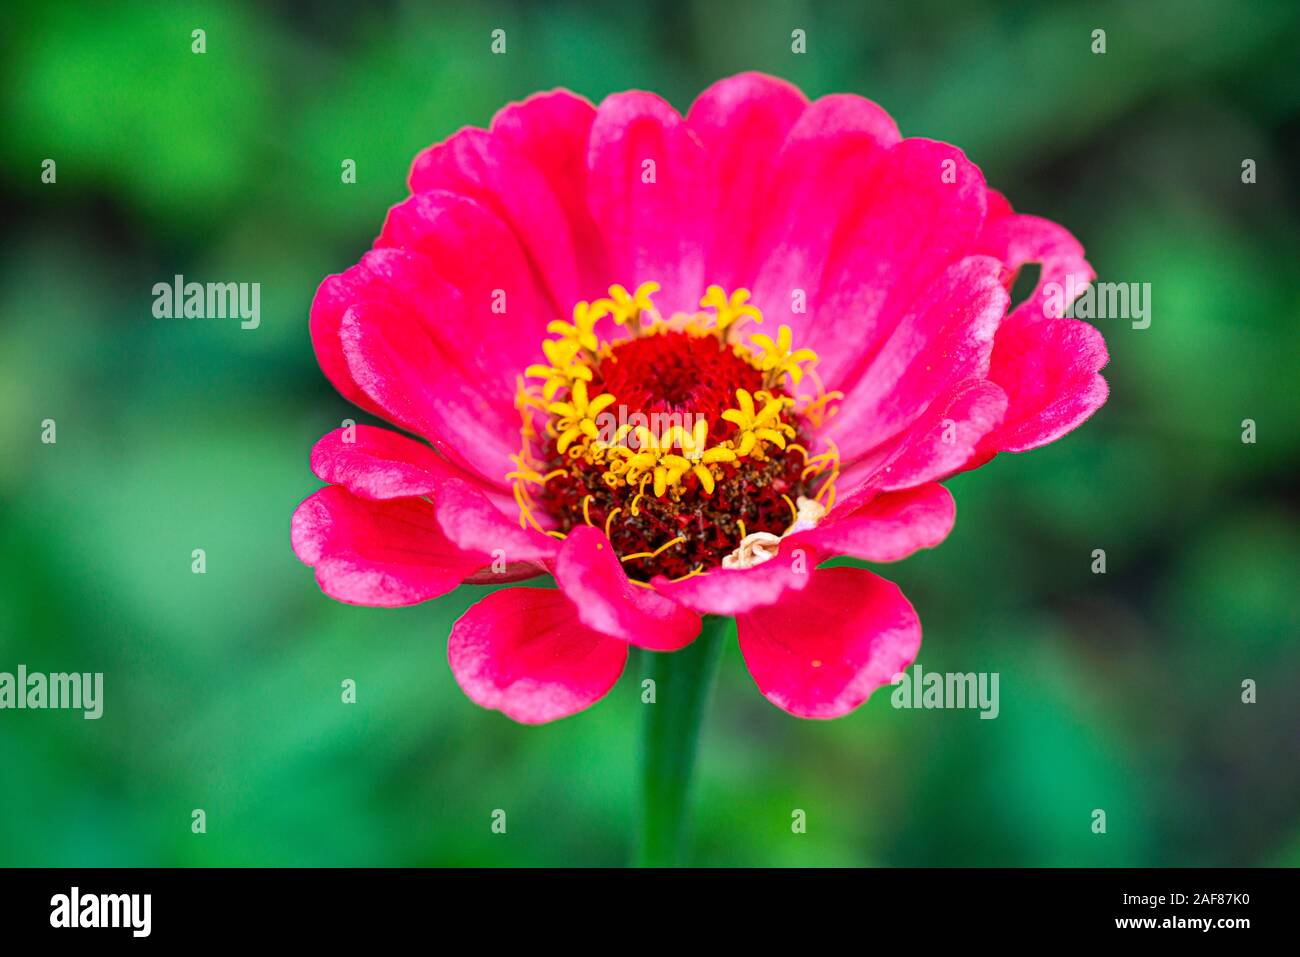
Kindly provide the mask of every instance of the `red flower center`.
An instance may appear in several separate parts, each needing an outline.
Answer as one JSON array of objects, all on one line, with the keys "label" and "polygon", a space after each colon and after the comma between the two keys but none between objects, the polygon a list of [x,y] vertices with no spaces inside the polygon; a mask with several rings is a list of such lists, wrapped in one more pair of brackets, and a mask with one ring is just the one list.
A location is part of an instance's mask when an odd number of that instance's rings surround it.
[{"label": "red flower center", "polygon": [[[791,331],[783,326],[777,339],[754,333],[747,342],[733,341],[738,325],[763,318],[742,289],[729,297],[713,286],[701,302],[715,312],[660,318],[649,299],[654,284],[645,284],[633,295],[613,286],[610,298],[576,306],[573,323],[554,322],[547,328],[561,337],[543,343],[548,365],[531,366],[527,375],[546,380],[542,388],[521,386],[519,404],[525,420],[518,471],[511,473],[523,521],[541,529],[539,517],[549,518],[555,527],[543,529],[559,538],[581,523],[603,528],[633,581],[696,575],[724,565],[754,563],[771,556],[771,547],[797,520],[818,516],[833,494],[835,454],[810,457],[805,444],[831,396],[800,401],[787,389],[816,358],[809,350],[792,350]],[[629,336],[607,344],[593,330],[606,315],[628,330]]]},{"label": "red flower center", "polygon": [[734,430],[734,426],[721,419],[722,412],[736,405],[736,389],[745,389],[752,394],[764,388],[762,373],[713,336],[695,336],[680,332],[665,333],[616,342],[593,379],[591,392],[611,392],[630,415],[638,412],[647,415],[674,413],[703,416],[708,423],[710,435],[725,438],[727,434],[713,431],[720,428]]}]

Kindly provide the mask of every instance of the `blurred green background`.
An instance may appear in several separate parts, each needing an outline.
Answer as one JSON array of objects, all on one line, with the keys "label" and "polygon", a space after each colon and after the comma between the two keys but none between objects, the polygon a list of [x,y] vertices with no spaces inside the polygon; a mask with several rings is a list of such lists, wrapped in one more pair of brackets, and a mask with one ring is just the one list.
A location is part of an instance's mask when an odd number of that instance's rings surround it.
[{"label": "blurred green background", "polygon": [[[712,80],[749,68],[780,74],[813,96],[848,90],[881,102],[905,132],[958,143],[1017,207],[1069,225],[1104,281],[1152,283],[1151,328],[1100,320],[1111,351],[1109,404],[1068,440],[952,480],[960,520],[944,546],[882,570],[901,584],[923,619],[925,670],[1000,672],[1001,714],[894,710],[883,692],[846,720],[822,724],[786,717],[758,695],[732,642],[703,737],[693,862],[708,865],[1300,865],[1300,636],[1296,474],[1300,459],[1297,149],[1300,145],[1300,5],[1206,0],[1057,4],[846,3],[833,6],[737,1],[637,5],[423,4],[6,4],[0,41],[0,188],[7,211],[0,276],[0,669],[104,671],[107,709],[99,722],[72,712],[0,711],[0,865],[616,865],[628,860],[634,815],[639,662],[595,709],[548,727],[524,728],[470,703],[456,688],[444,660],[448,625],[482,593],[472,587],[408,610],[357,609],[327,600],[288,548],[289,514],[318,484],[306,466],[311,443],[354,411],[318,372],[307,336],[307,306],[321,277],[352,264],[373,240],[417,150],[537,89],[566,86],[595,100],[626,87],[656,90],[682,109]],[[172,276],[262,283],[262,324],[153,320],[151,286]],[[508,54],[490,55],[489,32],[507,29]],[[40,444],[42,419],[57,420],[57,445]],[[191,574],[191,549],[207,549],[207,574]],[[1244,678],[1259,682],[1258,704],[1240,703]],[[358,183],[340,184],[342,159],[356,159]],[[1107,550],[1108,573],[1091,574],[1092,549]],[[191,834],[191,809],[207,811],[207,834]],[[340,703],[342,679],[358,682],[357,704]],[[807,54],[790,53],[793,28],[807,30]],[[190,53],[192,29],[206,29],[207,54]],[[1258,162],[1258,183],[1241,184],[1242,159]],[[40,183],[44,158],[57,159],[57,184]],[[1091,30],[1107,30],[1107,54],[1091,53]],[[508,811],[507,835],[489,830],[495,808]],[[1107,811],[1107,834],[1091,833],[1092,809]],[[793,809],[807,811],[807,834],[790,832]],[[1241,443],[1244,418],[1257,421],[1258,443]]]}]

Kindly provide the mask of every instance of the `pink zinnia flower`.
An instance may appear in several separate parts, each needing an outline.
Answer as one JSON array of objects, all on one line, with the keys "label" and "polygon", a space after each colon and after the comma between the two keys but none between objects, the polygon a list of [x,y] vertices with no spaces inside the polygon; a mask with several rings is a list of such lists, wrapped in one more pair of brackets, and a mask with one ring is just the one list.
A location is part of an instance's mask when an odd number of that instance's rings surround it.
[{"label": "pink zinnia flower", "polygon": [[[592,705],[618,681],[631,644],[661,653],[683,648],[699,634],[702,614],[735,616],[742,655],[761,693],[790,714],[821,719],[845,715],[914,660],[922,637],[916,612],[895,585],[863,569],[815,567],[834,555],[888,563],[943,541],[954,523],[954,501],[939,481],[996,455],[1043,446],[1076,427],[1105,401],[1105,345],[1093,326],[1051,313],[1049,283],[1079,289],[1094,277],[1078,242],[1058,224],[1015,212],[957,147],[927,139],[903,139],[884,110],[859,96],[833,95],[811,102],[787,82],[747,73],[710,86],[682,118],[659,96],[632,90],[595,106],[562,90],[503,108],[488,130],[466,129],[417,156],[408,179],[412,196],[391,209],[378,239],[356,266],[323,281],[311,309],[311,335],[321,368],[345,398],[422,440],[368,425],[330,432],[311,451],[312,470],[329,485],[302,502],[292,520],[293,547],[329,596],[348,603],[391,606],[427,601],[464,584],[511,582],[550,573],[559,588],[515,587],[490,592],[452,627],[448,653],[454,676],[471,700],[525,723],[552,721]],[[1009,287],[1026,263],[1042,264],[1037,289],[1009,313]]]}]

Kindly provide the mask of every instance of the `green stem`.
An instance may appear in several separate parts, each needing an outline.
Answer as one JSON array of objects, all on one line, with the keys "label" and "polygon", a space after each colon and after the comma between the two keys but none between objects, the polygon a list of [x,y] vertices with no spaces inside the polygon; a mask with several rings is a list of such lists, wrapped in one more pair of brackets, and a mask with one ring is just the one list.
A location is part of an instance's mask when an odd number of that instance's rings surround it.
[{"label": "green stem", "polygon": [[646,703],[642,739],[641,814],[637,861],[640,866],[667,867],[679,864],[689,806],[689,793],[701,725],[725,636],[729,633],[733,619],[706,615],[700,636],[684,649],[669,653],[642,653],[647,675],[654,680],[655,704]]}]

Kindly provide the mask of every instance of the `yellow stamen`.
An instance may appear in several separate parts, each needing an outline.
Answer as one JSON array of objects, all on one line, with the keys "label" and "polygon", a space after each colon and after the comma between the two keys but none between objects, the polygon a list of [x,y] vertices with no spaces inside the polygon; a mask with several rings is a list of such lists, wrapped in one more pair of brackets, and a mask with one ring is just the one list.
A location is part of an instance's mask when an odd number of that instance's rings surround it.
[{"label": "yellow stamen", "polygon": [[805,370],[813,380],[817,391],[816,397],[809,400],[801,412],[815,427],[819,428],[823,425],[825,420],[838,413],[838,408],[829,404],[844,398],[844,394],[838,390],[828,392],[823,382],[815,368],[810,367]]},{"label": "yellow stamen", "polygon": [[540,532],[545,532],[532,514],[531,509],[524,497],[522,486],[518,482],[513,486],[514,498],[520,510],[520,524],[521,528],[525,528],[531,524],[534,529]]},{"label": "yellow stamen", "polygon": [[792,350],[793,334],[789,326],[783,324],[779,327],[777,341],[764,334],[756,334],[751,337],[752,341],[762,349],[763,354],[757,366],[765,373],[765,384],[774,385],[788,374],[793,384],[798,385],[804,373],[803,364],[817,361],[817,354],[811,349]]},{"label": "yellow stamen", "polygon": [[683,581],[696,576],[703,574],[703,564],[699,564],[691,571],[684,575],[669,580],[675,582]]},{"label": "yellow stamen", "polygon": [[605,310],[602,314],[609,314],[617,325],[626,327],[634,337],[641,332],[640,320],[642,313],[656,313],[650,297],[660,290],[659,283],[651,281],[640,284],[634,293],[629,293],[622,285],[616,284],[609,287],[610,298],[596,301],[595,307]]},{"label": "yellow stamen", "polygon": [[824,506],[828,512],[834,505],[836,493],[835,482],[839,475],[839,471],[837,467],[830,475],[814,497],[814,500],[820,503],[823,495],[827,497]]},{"label": "yellow stamen", "polygon": [[685,536],[678,536],[652,552],[647,552],[635,553],[624,556],[619,559],[624,562],[640,559],[648,559],[657,557],[669,548],[686,541]]},{"label": "yellow stamen", "polygon": [[[722,414],[723,419],[735,425],[738,431],[735,441],[735,454],[744,459],[757,449],[761,454],[760,440],[771,443],[782,449],[786,447],[787,437],[793,437],[797,434],[794,428],[781,420],[781,412],[787,403],[785,398],[772,396],[770,392],[760,391],[753,396],[746,389],[736,389],[737,408],[725,410]],[[764,403],[760,411],[755,404],[755,397]]]},{"label": "yellow stamen", "polygon": [[544,379],[543,398],[549,402],[561,388],[570,387],[577,381],[590,381],[593,376],[592,369],[577,361],[579,349],[577,343],[567,340],[543,340],[542,348],[549,365],[535,364],[528,367],[525,371],[525,376]]},{"label": "yellow stamen", "polygon": [[729,328],[747,317],[758,324],[763,321],[762,312],[756,307],[747,303],[751,292],[741,287],[733,291],[729,297],[719,285],[710,285],[700,303],[701,307],[713,309],[715,313],[714,328],[720,340],[726,342]]},{"label": "yellow stamen", "polygon": [[547,331],[560,336],[565,342],[570,342],[594,356],[599,348],[599,341],[594,332],[595,323],[607,313],[604,300],[598,300],[594,307],[586,301],[579,301],[574,307],[572,324],[561,320],[554,320],[547,325]]},{"label": "yellow stamen", "polygon": [[693,467],[693,472],[700,482],[702,488],[707,495],[711,495],[715,488],[715,481],[713,476],[709,469],[702,464],[698,464]]}]

